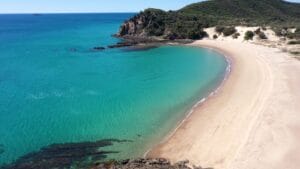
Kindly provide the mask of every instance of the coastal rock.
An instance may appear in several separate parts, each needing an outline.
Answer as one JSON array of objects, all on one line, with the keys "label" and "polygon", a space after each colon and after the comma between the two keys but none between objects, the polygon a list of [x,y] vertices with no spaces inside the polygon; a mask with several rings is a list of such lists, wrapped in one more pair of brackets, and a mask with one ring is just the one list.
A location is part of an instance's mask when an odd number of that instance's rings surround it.
[{"label": "coastal rock", "polygon": [[13,163],[5,166],[0,166],[0,169],[63,169],[67,168],[86,169],[204,169],[203,167],[197,166],[190,167],[188,160],[183,161],[173,164],[168,160],[164,158],[145,158],[127,159],[118,161],[114,160],[103,161],[108,153],[116,153],[112,152],[99,150],[99,148],[105,147],[113,144],[113,142],[127,142],[127,140],[106,139],[94,142],[73,143],[59,144],[55,144],[41,149],[41,151],[29,154],[24,156]]},{"label": "coastal rock", "polygon": [[129,164],[127,163],[131,160],[129,159],[124,159],[126,160],[122,160],[121,163],[122,165]]},{"label": "coastal rock", "polygon": [[138,42],[132,41],[125,41],[121,42],[117,42],[119,43],[113,45],[109,45],[108,48],[117,48],[126,47],[133,46],[138,44]]},{"label": "coastal rock", "polygon": [[183,160],[185,161],[180,161],[176,163],[175,164],[175,165],[180,166],[184,166],[189,163],[189,160]]},{"label": "coastal rock", "polygon": [[134,35],[145,36],[146,34],[144,30],[143,30],[145,26],[145,22],[147,21],[145,15],[137,15],[128,21],[124,22],[121,26],[118,34],[116,35],[119,36],[130,35]]},{"label": "coastal rock", "polygon": [[138,158],[128,161],[127,163],[123,163],[123,161],[119,162],[110,162],[109,165],[105,162],[97,165],[98,166],[93,167],[93,169],[203,169],[205,168],[195,166],[191,167],[188,166],[189,161],[184,161],[177,163],[173,165],[166,159],[162,158],[148,159],[142,158]]}]

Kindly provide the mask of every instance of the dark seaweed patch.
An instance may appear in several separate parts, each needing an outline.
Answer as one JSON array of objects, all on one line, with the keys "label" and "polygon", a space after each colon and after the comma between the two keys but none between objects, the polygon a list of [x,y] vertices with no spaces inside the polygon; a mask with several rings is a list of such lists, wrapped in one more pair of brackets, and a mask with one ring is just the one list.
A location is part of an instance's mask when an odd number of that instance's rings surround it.
[{"label": "dark seaweed patch", "polygon": [[42,148],[37,152],[30,153],[20,158],[13,163],[0,167],[2,169],[46,169],[57,168],[55,169],[69,168],[75,165],[78,166],[87,166],[91,165],[93,161],[105,160],[108,154],[115,153],[119,153],[116,151],[104,151],[100,148],[110,146],[116,143],[128,142],[128,140],[109,139],[106,139],[93,142],[68,143],[60,144],[55,144]]},{"label": "dark seaweed patch", "polygon": [[[4,145],[2,144],[0,144],[0,155],[4,153],[5,152],[4,147]],[[0,80],[0,82],[1,82],[1,81]]]}]

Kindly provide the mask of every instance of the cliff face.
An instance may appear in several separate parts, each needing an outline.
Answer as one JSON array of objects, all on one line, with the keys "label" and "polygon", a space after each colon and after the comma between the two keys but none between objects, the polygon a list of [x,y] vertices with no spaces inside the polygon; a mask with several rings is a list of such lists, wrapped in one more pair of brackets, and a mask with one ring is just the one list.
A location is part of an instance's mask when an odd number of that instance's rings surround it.
[{"label": "cliff face", "polygon": [[159,36],[163,35],[165,30],[164,27],[164,21],[163,21],[167,13],[161,10],[155,9],[148,9],[136,15],[132,18],[121,25],[118,35],[121,36],[129,35],[134,36],[146,37],[147,36]]},{"label": "cliff face", "polygon": [[200,21],[200,18],[196,18],[192,16],[185,16],[179,13],[171,11],[167,12],[157,9],[148,9],[138,14],[129,20],[123,23],[118,34],[117,35],[121,37],[127,36],[144,37],[160,37],[164,39],[172,39],[170,40],[179,39],[200,39],[206,35],[202,30],[203,25]]},{"label": "cliff face", "polygon": [[140,15],[136,17],[135,18],[128,21],[122,24],[119,31],[118,35],[120,36],[129,35],[135,35],[142,36],[146,35],[144,30],[144,26],[146,23],[145,17]]}]

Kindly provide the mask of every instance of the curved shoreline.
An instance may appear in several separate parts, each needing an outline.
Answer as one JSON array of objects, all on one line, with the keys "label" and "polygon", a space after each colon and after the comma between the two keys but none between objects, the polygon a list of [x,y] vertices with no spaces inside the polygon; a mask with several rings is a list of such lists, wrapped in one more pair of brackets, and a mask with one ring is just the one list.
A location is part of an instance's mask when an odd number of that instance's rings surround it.
[{"label": "curved shoreline", "polygon": [[[156,157],[161,157],[165,158],[170,159],[171,162],[174,162],[182,160],[190,160],[193,164],[198,165],[203,165],[206,167],[210,167],[223,169],[226,165],[220,165],[223,167],[221,167],[212,163],[220,163],[218,159],[217,162],[203,162],[201,158],[201,160],[196,159],[192,160],[189,156],[183,155],[184,157],[179,157],[174,158],[172,154],[178,153],[179,154],[183,151],[187,154],[187,150],[175,150],[177,151],[172,150],[174,146],[181,146],[185,144],[185,143],[177,143],[180,141],[183,141],[183,139],[181,140],[177,138],[174,139],[174,137],[183,137],[185,128],[186,128],[185,125],[189,125],[188,121],[192,121],[191,123],[196,123],[196,120],[193,120],[191,116],[197,116],[197,112],[199,117],[200,115],[201,117],[200,113],[202,110],[204,106],[208,107],[210,108],[214,101],[219,98],[222,97],[222,93],[220,93],[220,89],[221,90],[225,90],[225,92],[229,90],[223,88],[225,88],[225,87],[226,83],[222,83],[217,89],[219,93],[217,94],[211,95],[214,97],[208,97],[211,99],[208,99],[204,102],[196,107],[197,110],[185,117],[183,121],[181,122],[179,126],[177,126],[175,131],[171,132],[172,134],[158,144],[147,153],[147,157],[153,158]],[[231,53],[225,50],[218,46],[214,46],[213,44],[195,44],[198,42],[191,44],[191,46],[205,48],[213,50],[219,53],[226,58],[230,58],[231,62],[231,73],[226,80],[224,78],[224,82],[232,81],[234,75],[231,75],[234,73],[236,73],[236,69],[233,69],[233,64],[235,64],[235,56]],[[197,131],[191,131],[196,135]],[[214,128],[213,132],[219,128]],[[178,130],[180,130],[184,131],[184,132],[179,133],[181,132]],[[164,150],[165,148],[166,146],[168,150]],[[197,142],[196,141],[192,142],[197,144]],[[201,41],[197,41],[201,43],[203,40]],[[186,143],[187,144],[192,144],[190,143]],[[210,159],[205,159],[208,160],[212,160]],[[192,150],[190,150],[191,152],[192,154]],[[213,159],[216,157],[212,157]],[[171,143],[169,142],[174,141]],[[192,140],[187,140],[190,141]]]},{"label": "curved shoreline", "polygon": [[160,145],[163,144],[169,140],[176,132],[186,121],[195,111],[195,109],[199,108],[203,104],[210,99],[217,96],[219,91],[224,85],[228,79],[231,73],[233,65],[233,58],[219,50],[210,47],[200,46],[191,45],[188,44],[183,46],[187,46],[196,47],[200,48],[212,50],[212,51],[217,53],[223,57],[224,57],[227,63],[227,66],[225,70],[223,79],[222,80],[218,85],[217,88],[213,89],[206,97],[202,98],[193,105],[185,114],[184,118],[180,121],[178,123],[175,127],[175,128],[170,131],[160,142],[156,144],[145,152],[143,156],[145,159],[149,154],[150,152]]},{"label": "curved shoreline", "polygon": [[299,87],[300,83],[300,62],[288,55],[275,48],[270,48],[249,43],[226,41],[204,40],[196,41],[192,46],[207,47],[219,51],[232,59],[233,65],[230,75],[217,94],[212,97],[196,108],[196,110],[187,117],[172,135],[164,142],[159,144],[148,153],[148,157],[161,157],[169,159],[173,162],[188,159],[193,165],[200,165],[204,167],[212,167],[216,169],[230,169],[234,168],[245,169],[264,169],[269,168],[276,169],[284,168],[297,169],[300,164],[300,144],[298,140],[300,139],[300,116],[299,118],[300,107],[299,103],[300,95]]}]

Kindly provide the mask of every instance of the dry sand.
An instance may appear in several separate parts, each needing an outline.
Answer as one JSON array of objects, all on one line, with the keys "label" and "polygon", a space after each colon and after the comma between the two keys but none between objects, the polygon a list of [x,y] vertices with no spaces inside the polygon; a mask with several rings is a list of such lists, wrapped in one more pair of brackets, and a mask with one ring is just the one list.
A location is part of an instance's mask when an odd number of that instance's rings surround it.
[{"label": "dry sand", "polygon": [[194,165],[200,165],[203,167],[212,167],[216,169],[300,169],[300,62],[288,54],[282,52],[278,49],[238,41],[202,40],[194,43],[193,45],[213,48],[222,52],[231,58],[232,62],[232,71],[227,80],[217,95],[213,96],[195,110],[167,141],[155,147],[148,155],[150,157],[164,157],[169,159],[174,162],[187,159]]}]

